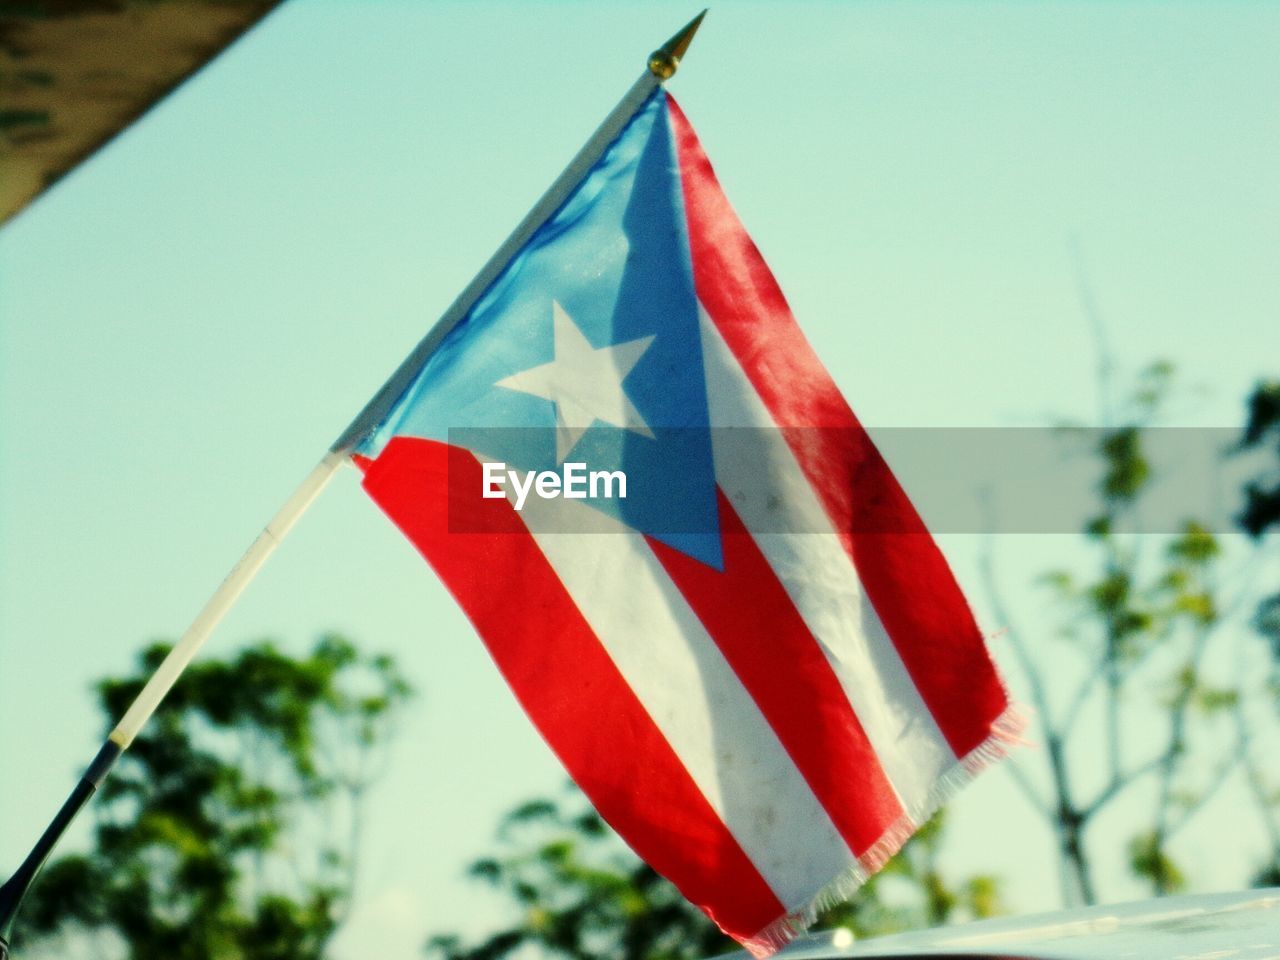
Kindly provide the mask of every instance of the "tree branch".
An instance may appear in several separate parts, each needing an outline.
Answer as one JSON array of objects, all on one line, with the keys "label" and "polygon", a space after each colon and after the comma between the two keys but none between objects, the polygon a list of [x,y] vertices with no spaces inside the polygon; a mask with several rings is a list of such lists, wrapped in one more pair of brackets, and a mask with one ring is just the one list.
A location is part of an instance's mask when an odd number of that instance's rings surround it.
[{"label": "tree branch", "polygon": [[1078,721],[1079,715],[1088,699],[1089,694],[1103,676],[1106,670],[1106,657],[1098,657],[1093,667],[1074,693],[1069,705],[1065,713],[1061,728],[1065,740],[1069,739]]},{"label": "tree branch", "polygon": [[1169,825],[1166,835],[1166,840],[1170,840],[1186,826],[1188,822],[1198,814],[1229,780],[1232,773],[1245,760],[1252,737],[1249,732],[1241,732],[1237,739],[1237,744],[1231,755],[1219,767],[1212,778],[1210,783],[1197,799],[1184,810],[1181,816]]},{"label": "tree branch", "polygon": [[1158,896],[1170,892],[1170,882],[1163,868],[1164,860],[1162,855],[1169,836],[1172,789],[1175,775],[1186,750],[1186,718],[1194,693],[1201,666],[1212,630],[1208,627],[1196,630],[1187,667],[1188,675],[1180,689],[1170,710],[1168,746],[1161,767],[1153,846],[1155,854],[1155,888]]},{"label": "tree branch", "polygon": [[[1063,738],[1053,724],[1048,696],[1043,678],[1003,602],[996,578],[991,540],[989,535],[979,556],[980,575],[994,613],[1005,626],[1006,635],[1028,683],[1033,704],[1038,713],[1045,740],[1045,748],[1056,804],[1035,804],[1057,832],[1064,868],[1063,899],[1068,903],[1082,901],[1087,904],[1094,902],[1095,895],[1083,844],[1083,831],[1085,824],[1072,798]],[[1072,896],[1072,879],[1079,897]]]},{"label": "tree branch", "polygon": [[1052,820],[1051,811],[1047,803],[1039,794],[1027,775],[1014,760],[1010,760],[1004,767],[1031,806],[1048,820]]},{"label": "tree branch", "polygon": [[1164,751],[1108,783],[1106,787],[1084,808],[1083,814],[1087,819],[1099,812],[1102,808],[1127,788],[1149,774],[1158,770],[1167,758]]}]

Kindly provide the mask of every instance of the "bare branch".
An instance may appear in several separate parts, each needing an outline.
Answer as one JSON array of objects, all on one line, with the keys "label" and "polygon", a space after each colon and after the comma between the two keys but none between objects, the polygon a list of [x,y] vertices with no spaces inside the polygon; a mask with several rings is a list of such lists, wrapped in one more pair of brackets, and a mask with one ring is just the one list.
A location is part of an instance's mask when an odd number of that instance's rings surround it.
[{"label": "bare branch", "polygon": [[1170,812],[1174,779],[1181,760],[1185,757],[1187,736],[1186,729],[1187,714],[1192,702],[1195,686],[1212,631],[1206,627],[1196,631],[1188,666],[1189,678],[1180,688],[1170,711],[1168,746],[1161,767],[1154,836],[1157,868],[1155,879],[1156,892],[1161,895],[1168,892],[1168,879],[1159,867],[1163,861],[1159,856],[1168,840],[1170,829]]},{"label": "bare branch", "polygon": [[1045,752],[1053,786],[1054,800],[1044,811],[1046,818],[1058,834],[1063,870],[1063,896],[1065,901],[1072,902],[1077,899],[1087,904],[1094,902],[1095,893],[1082,838],[1084,822],[1074,804],[1062,735],[1054,727],[1044,680],[1028,649],[1003,602],[995,572],[991,539],[989,535],[979,556],[980,575],[995,615],[1005,626],[1006,634],[1027,680],[1033,704],[1039,715],[1045,741]]},{"label": "bare branch", "polygon": [[1280,863],[1280,820],[1277,816],[1276,806],[1269,795],[1268,786],[1250,750],[1248,721],[1241,705],[1237,705],[1234,714],[1238,737],[1245,742],[1242,760],[1246,783],[1254,799],[1258,812],[1272,849],[1272,859]]},{"label": "bare branch", "polygon": [[1103,676],[1106,670],[1106,657],[1099,657],[1085,678],[1080,684],[1074,694],[1064,715],[1061,728],[1064,739],[1069,739],[1075,727],[1081,712],[1092,690]]},{"label": "bare branch", "polygon": [[1002,624],[1009,643],[1027,680],[1034,707],[1046,731],[1053,728],[1047,692],[1043,679],[1019,631],[1015,626],[1009,611],[1004,603],[995,572],[991,537],[987,534],[978,561],[978,565],[985,591],[997,620]]},{"label": "bare branch", "polygon": [[1003,765],[1003,769],[1007,771],[1030,805],[1038,812],[1048,820],[1052,820],[1052,813],[1048,804],[1039,794],[1028,776],[1014,760]]},{"label": "bare branch", "polygon": [[1241,730],[1237,739],[1236,747],[1224,762],[1218,767],[1206,788],[1194,802],[1185,808],[1181,816],[1170,824],[1166,833],[1166,840],[1170,840],[1179,832],[1198,814],[1229,780],[1232,773],[1239,767],[1246,757],[1252,737],[1248,730]]},{"label": "bare branch", "polygon": [[1097,813],[1107,804],[1127,788],[1148,775],[1160,769],[1167,760],[1167,752],[1163,751],[1159,754],[1110,782],[1097,796],[1084,807],[1082,815],[1086,820]]},{"label": "bare branch", "polygon": [[1095,342],[1097,383],[1099,388],[1099,410],[1101,423],[1105,426],[1113,424],[1114,412],[1113,385],[1115,364],[1108,340],[1106,325],[1097,301],[1084,259],[1083,248],[1077,236],[1068,237],[1071,257],[1075,275],[1078,300],[1083,314],[1090,327]]}]

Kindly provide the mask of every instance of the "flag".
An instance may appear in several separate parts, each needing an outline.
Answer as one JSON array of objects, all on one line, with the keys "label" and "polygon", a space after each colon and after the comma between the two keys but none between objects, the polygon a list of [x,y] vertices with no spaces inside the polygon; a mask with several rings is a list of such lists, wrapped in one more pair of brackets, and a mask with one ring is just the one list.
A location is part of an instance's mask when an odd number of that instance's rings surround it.
[{"label": "flag", "polygon": [[1015,715],[970,611],[940,551],[798,327],[772,275],[732,211],[683,112],[661,88],[650,97],[575,190],[433,352],[392,410],[355,451],[367,492],[415,545],[463,607],[527,714],[587,797],[633,849],[728,933],[761,956],[784,945],[826,904],[847,895],[888,859],[926,818],[1015,735]]}]

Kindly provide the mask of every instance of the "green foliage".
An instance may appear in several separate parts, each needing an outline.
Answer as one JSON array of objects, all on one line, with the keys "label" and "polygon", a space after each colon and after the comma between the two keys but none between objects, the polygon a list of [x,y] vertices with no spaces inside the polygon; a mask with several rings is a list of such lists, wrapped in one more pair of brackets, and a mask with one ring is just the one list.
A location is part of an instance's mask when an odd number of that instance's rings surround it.
[{"label": "green foliage", "polygon": [[439,934],[428,943],[429,952],[446,960],[498,960],[526,945],[536,945],[555,955],[570,958],[635,958],[668,957],[690,960],[723,952],[733,946],[666,882],[621,847],[598,815],[583,803],[563,804],[545,798],[527,802],[506,815],[498,831],[502,854],[477,860],[468,870],[471,877],[505,894],[517,911],[515,923],[475,944],[465,946],[456,934]]},{"label": "green foliage", "polygon": [[1280,662],[1280,593],[1266,598],[1259,603],[1253,618],[1253,624],[1258,633],[1270,643],[1273,657]]},{"label": "green foliage", "polygon": [[[1257,476],[1245,485],[1245,507],[1238,520],[1242,529],[1259,541],[1280,528],[1280,380],[1258,383],[1250,398],[1248,418],[1240,442],[1241,451],[1258,451],[1266,454],[1266,462],[1260,466]],[[1253,880],[1256,886],[1280,886],[1280,793],[1258,763],[1247,767],[1247,779],[1257,805],[1263,812],[1270,842],[1270,855]],[[1267,645],[1271,666],[1266,685],[1275,712],[1280,714],[1280,592],[1275,592],[1259,601],[1253,615],[1252,626]]]},{"label": "green foliage", "polygon": [[1132,412],[1139,417],[1156,413],[1164,402],[1174,383],[1176,369],[1170,361],[1162,359],[1155,361],[1140,371],[1131,396]]},{"label": "green foliage", "polygon": [[[1172,366],[1160,362],[1141,372],[1126,394],[1113,404],[1113,363],[1103,358],[1101,392],[1109,421],[1099,433],[1067,429],[1066,437],[1096,436],[1090,449],[1097,462],[1096,511],[1082,526],[1091,559],[1078,570],[1054,569],[1040,577],[1061,619],[1054,633],[1067,639],[1077,657],[1076,670],[1064,669],[1061,652],[1050,665],[1033,633],[1023,637],[1004,608],[990,556],[984,564],[988,587],[1034,704],[1043,752],[1015,763],[1014,779],[1056,837],[1063,870],[1065,901],[1089,903],[1097,898],[1089,831],[1096,818],[1120,804],[1131,830],[1129,867],[1159,895],[1177,890],[1185,883],[1169,851],[1173,840],[1229,781],[1239,786],[1242,772],[1274,851],[1269,859],[1280,863],[1280,812],[1256,758],[1265,753],[1260,715],[1280,688],[1280,669],[1273,674],[1271,691],[1255,667],[1254,638],[1243,618],[1231,616],[1251,596],[1247,582],[1231,584],[1219,537],[1193,516],[1157,550],[1154,539],[1141,533],[1140,516],[1160,469],[1148,454],[1149,430],[1161,417],[1174,382]],[[1255,391],[1241,446],[1272,444],[1280,457],[1280,385],[1270,383]],[[1268,481],[1261,477],[1251,485],[1250,512],[1241,521],[1257,535],[1280,518],[1264,495]],[[1280,664],[1280,594],[1259,606],[1252,625],[1270,641],[1274,662]],[[1153,787],[1151,804],[1131,803],[1125,796],[1136,783]],[[1273,493],[1280,504],[1279,478]]]},{"label": "green foliage", "polygon": [[[130,960],[319,960],[344,915],[354,882],[354,839],[361,797],[374,775],[375,750],[386,741],[396,709],[411,693],[389,657],[364,657],[346,639],[328,634],[303,658],[290,657],[268,641],[250,646],[228,661],[206,660],[193,663],[101,789],[94,806],[97,819],[93,849],[49,863],[24,906],[20,931],[27,940],[78,934],[117,940]],[[108,720],[121,714],[169,650],[158,643],[143,653],[136,675],[104,680],[98,686],[99,702]],[[333,821],[348,823],[347,834],[331,830]]]},{"label": "green foliage", "polygon": [[819,917],[816,929],[846,928],[859,938],[936,926],[958,920],[991,917],[1004,912],[998,879],[991,874],[975,874],[950,881],[941,871],[939,856],[945,835],[946,815],[944,809],[925,823],[879,873],[872,876],[849,901],[833,906]]},{"label": "green foliage", "polygon": [[[542,953],[571,960],[696,960],[737,948],[671,885],[629,852],[577,792],[573,792],[564,800],[535,799],[510,812],[499,828],[500,853],[476,861],[469,870],[471,876],[505,895],[514,909],[513,923],[476,943],[466,944],[456,934],[437,934],[427,944],[428,953],[439,960],[500,960],[527,946],[538,947]],[[923,827],[905,849],[850,900],[825,912],[819,926],[848,928],[857,935],[888,932],[939,923],[958,915],[988,916],[1000,911],[999,887],[993,877],[978,875],[951,886],[941,875],[936,860],[943,826],[940,815]]]},{"label": "green foliage", "polygon": [[1104,432],[1099,445],[1099,451],[1106,467],[1101,483],[1101,492],[1108,505],[1131,502],[1140,494],[1151,478],[1151,467],[1142,449],[1140,429],[1133,425],[1126,426]]},{"label": "green foliage", "polygon": [[[1280,528],[1280,381],[1270,381],[1258,384],[1250,398],[1248,419],[1240,441],[1241,450],[1268,451],[1274,455],[1261,468],[1257,477],[1247,483],[1245,491],[1246,505],[1239,519],[1241,527],[1253,537],[1260,539],[1269,532]],[[1269,643],[1277,677],[1280,680],[1280,591],[1265,598],[1259,603],[1254,618],[1254,627]]]},{"label": "green foliage", "polygon": [[1186,884],[1185,878],[1165,853],[1155,833],[1151,832],[1141,834],[1131,840],[1129,848],[1130,865],[1134,875],[1152,880],[1153,886],[1163,891],[1171,893],[1184,889]]},{"label": "green foliage", "polygon": [[[1248,417],[1241,441],[1242,449],[1272,449],[1280,460],[1280,381],[1259,383],[1250,399]],[[1273,469],[1270,476],[1260,476],[1246,486],[1246,506],[1239,519],[1243,529],[1258,538],[1269,529],[1280,526],[1280,478]]]}]

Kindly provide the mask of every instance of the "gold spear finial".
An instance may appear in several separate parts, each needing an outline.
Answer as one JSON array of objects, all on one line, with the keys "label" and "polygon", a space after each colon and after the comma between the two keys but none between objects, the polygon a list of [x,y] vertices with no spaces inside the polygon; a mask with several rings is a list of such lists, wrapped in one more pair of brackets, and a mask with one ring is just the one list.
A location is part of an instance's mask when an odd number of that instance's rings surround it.
[{"label": "gold spear finial", "polygon": [[649,70],[660,80],[666,80],[675,74],[681,61],[708,10],[704,9],[681,30],[650,55],[648,62]]}]

